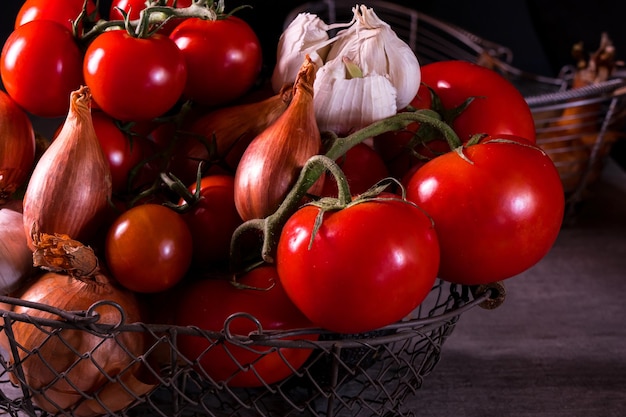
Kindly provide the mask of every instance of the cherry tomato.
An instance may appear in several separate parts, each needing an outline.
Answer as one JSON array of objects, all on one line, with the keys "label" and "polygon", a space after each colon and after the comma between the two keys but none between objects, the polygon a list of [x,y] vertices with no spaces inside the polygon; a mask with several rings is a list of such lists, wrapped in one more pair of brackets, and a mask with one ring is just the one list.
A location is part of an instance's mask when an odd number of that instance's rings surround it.
[{"label": "cherry tomato", "polygon": [[0,59],[0,72],[6,92],[25,110],[39,117],[60,117],[66,115],[68,110],[70,93],[79,88],[83,82],[82,71],[82,53],[75,41],[71,31],[60,24],[49,20],[36,20],[18,27],[10,34],[3,47]]},{"label": "cherry tomato", "polygon": [[[72,31],[74,22],[77,20],[84,7],[84,0],[26,0],[18,11],[15,22],[15,28],[34,20],[50,20],[65,26],[68,30]],[[97,9],[95,2],[87,1],[87,15],[83,19],[90,19],[95,22],[98,17]],[[79,31],[83,25],[79,23],[78,27]]]},{"label": "cherry tomato", "polygon": [[192,257],[192,237],[187,225],[179,214],[163,205],[155,204],[142,204],[134,207],[122,213],[112,224],[107,234],[105,242],[105,259],[112,274],[121,285],[133,291],[145,293],[159,292],[171,288],[181,280],[189,268]]},{"label": "cherry tomato", "polygon": [[148,38],[137,38],[128,34],[126,30],[111,30],[103,33],[94,39],[86,51],[83,69],[86,84],[90,88],[94,100],[101,109],[114,118],[124,121],[143,121],[155,118],[164,114],[175,106],[181,96],[186,80],[186,69],[183,54],[168,37],[156,33]]},{"label": "cherry tomato", "polygon": [[[119,11],[122,10],[129,14],[129,19],[134,20],[139,19],[141,11],[146,8],[146,0],[112,0],[109,13],[109,20],[123,20],[125,16]],[[179,18],[172,18],[159,29],[159,33],[167,35],[179,24],[183,21]],[[192,4],[193,0],[168,0],[164,2],[166,6],[180,8],[188,7]]]},{"label": "cherry tomato", "polygon": [[[242,222],[234,204],[234,177],[226,175],[210,175],[201,179],[200,188],[200,200],[193,204],[190,210],[183,214],[183,219],[187,222],[193,238],[193,265],[204,270],[228,264],[231,239],[234,231]],[[196,193],[196,183],[188,187],[191,193]],[[178,204],[183,204],[185,200],[181,200]]]},{"label": "cherry tomato", "polygon": [[439,248],[435,231],[430,218],[421,209],[406,201],[396,198],[386,198],[381,200],[367,200],[338,211],[327,211],[312,241],[312,235],[320,209],[311,205],[305,206],[292,215],[283,228],[277,248],[276,260],[279,277],[290,299],[315,325],[340,333],[360,333],[380,328],[403,318],[422,302],[434,284],[439,264]]},{"label": "cherry tomato", "polygon": [[[360,143],[349,149],[344,156],[340,157],[337,162],[346,177],[351,193],[355,195],[365,192],[379,181],[389,176],[387,168],[379,154],[365,143]],[[337,185],[332,175],[326,175],[322,192],[323,196],[337,197]]]},{"label": "cherry tomato", "polygon": [[126,191],[128,187],[129,175],[132,169],[136,167],[142,160],[144,156],[142,149],[137,138],[131,138],[130,134],[123,131],[117,126],[115,120],[105,113],[101,112],[92,112],[92,119],[96,135],[111,169],[112,179],[112,189],[114,193]]},{"label": "cherry tomato", "polygon": [[559,232],[564,212],[564,193],[557,170],[547,154],[535,145],[521,138],[506,136],[501,141],[497,135],[463,149],[463,158],[458,152],[449,152],[430,161],[417,170],[409,180],[407,188],[407,197],[425,210],[433,219],[441,247],[441,264],[438,277],[452,282],[471,285],[483,284],[503,280],[523,272],[541,260],[551,248]]},{"label": "cherry tomato", "polygon": [[212,21],[196,18],[186,19],[173,30],[169,37],[176,43],[183,53],[187,64],[188,76],[184,92],[185,96],[200,104],[209,106],[225,104],[243,96],[256,82],[262,66],[262,54],[260,42],[257,36],[250,26],[240,18],[232,15],[226,18]]},{"label": "cherry tomato", "polygon": [[[243,313],[251,315],[258,320],[263,331],[299,329],[311,327],[311,324],[291,302],[283,291],[274,266],[263,266],[253,269],[237,280],[253,289],[237,288],[230,281],[223,279],[204,279],[192,281],[182,290],[175,315],[175,324],[183,326],[194,326],[207,331],[222,332],[230,315],[237,313]],[[202,337],[179,333],[178,346],[182,354],[190,360],[198,360],[199,367],[217,382],[225,382],[232,387],[256,387],[277,382],[291,375],[294,369],[300,368],[311,355],[312,350],[307,348],[275,348],[257,345],[251,346],[241,346],[227,339],[212,340]],[[232,335],[245,336],[260,329],[250,318],[240,316],[229,321],[227,328]],[[296,338],[310,340],[317,340],[316,334],[308,334]]]}]

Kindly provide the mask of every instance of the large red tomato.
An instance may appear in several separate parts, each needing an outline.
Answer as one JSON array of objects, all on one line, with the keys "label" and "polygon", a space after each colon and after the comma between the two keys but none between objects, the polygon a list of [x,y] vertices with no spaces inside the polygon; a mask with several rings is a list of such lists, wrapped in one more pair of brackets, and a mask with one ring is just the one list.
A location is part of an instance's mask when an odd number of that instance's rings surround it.
[{"label": "large red tomato", "polygon": [[[231,239],[234,231],[242,222],[234,204],[234,177],[226,175],[210,175],[201,179],[199,194],[200,199],[191,206],[190,210],[183,214],[183,218],[188,225],[193,237],[193,265],[200,269],[205,270],[221,266],[228,265]],[[188,188],[191,193],[196,193],[196,185],[195,183]],[[182,205],[185,201],[178,202]]]},{"label": "large red tomato", "polygon": [[240,18],[231,15],[226,18],[215,20],[206,20],[198,18],[189,18],[177,26],[169,36],[178,45],[185,57],[188,71],[188,78],[184,93],[186,97],[202,105],[222,105],[241,97],[254,85],[260,72],[262,64],[262,54],[260,41],[250,26]]},{"label": "large red tomato", "polygon": [[276,259],[279,276],[287,293],[297,307],[316,325],[340,333],[358,333],[377,329],[403,318],[422,302],[434,284],[439,264],[439,248],[435,231],[430,218],[419,207],[398,198],[387,198],[379,200],[364,201],[341,210],[325,212],[320,227],[314,232],[320,209],[310,205],[299,209],[285,224],[278,243]]},{"label": "large red tomato", "polygon": [[506,279],[525,271],[543,258],[553,245],[559,232],[564,212],[564,193],[557,170],[548,155],[537,146],[520,138],[508,136],[504,141],[491,139],[462,149],[463,155],[457,152],[451,152],[431,160],[416,171],[408,182],[407,197],[425,210],[433,219],[441,247],[441,261],[439,277],[452,282],[471,285],[488,283]]},{"label": "large red tomato", "polygon": [[[79,16],[82,11],[85,4],[85,0],[26,0],[18,11],[15,22],[15,28],[34,20],[50,20],[61,24],[71,31]],[[87,15],[82,19],[90,19],[96,22],[98,15],[95,2],[89,0],[87,3]],[[80,30],[81,25],[78,25]]]},{"label": "large red tomato", "polygon": [[79,88],[83,82],[82,71],[82,63],[83,55],[70,30],[58,23],[48,20],[35,20],[20,26],[11,33],[5,43],[1,53],[0,72],[6,92],[25,110],[39,117],[60,117],[66,115],[69,108],[70,93]]},{"label": "large red tomato", "polygon": [[152,119],[162,115],[176,105],[181,96],[186,80],[187,75],[184,57],[176,45],[166,36],[155,34],[147,38],[132,37],[126,30],[112,30],[100,34],[88,47],[85,56],[83,70],[86,84],[90,88],[94,100],[101,109],[114,118],[124,121],[143,121]]},{"label": "large red tomato", "polygon": [[[311,327],[311,324],[291,302],[284,292],[274,267],[264,266],[254,269],[239,278],[237,282],[252,288],[237,288],[227,279],[203,279],[193,281],[182,290],[175,314],[175,324],[183,326],[194,326],[207,331],[220,332],[224,329],[236,336],[246,336],[252,332],[261,330],[251,318],[243,316],[229,320],[227,329],[224,328],[231,314],[242,313],[250,315],[257,320],[264,331],[301,329]],[[186,334],[179,334],[178,346],[182,354],[190,360],[198,360],[199,367],[217,382],[225,382],[232,387],[254,387],[277,382],[291,375],[294,369],[300,368],[313,352],[310,348],[275,348],[260,345],[244,346],[225,339],[212,339]],[[317,340],[316,334],[307,334],[293,339]]]},{"label": "large red tomato", "polygon": [[192,236],[186,224],[179,214],[163,205],[155,204],[142,204],[134,207],[122,213],[112,224],[107,234],[105,242],[105,258],[108,266],[115,279],[123,286],[133,291],[145,293],[151,293],[163,291],[173,287],[183,278],[190,266],[192,257]]}]

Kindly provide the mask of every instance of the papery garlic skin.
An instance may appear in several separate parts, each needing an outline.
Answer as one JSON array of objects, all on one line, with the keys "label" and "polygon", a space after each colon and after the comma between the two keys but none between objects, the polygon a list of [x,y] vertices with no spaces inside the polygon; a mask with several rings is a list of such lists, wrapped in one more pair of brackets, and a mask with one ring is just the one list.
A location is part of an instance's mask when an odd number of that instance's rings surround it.
[{"label": "papery garlic skin", "polygon": [[331,131],[341,135],[349,134],[374,122],[393,115],[397,113],[396,100],[396,90],[386,75],[372,74],[366,77],[346,78],[346,71],[344,62],[339,57],[328,62],[318,71],[314,86],[315,95],[314,104],[316,118],[320,131]]},{"label": "papery garlic skin", "polygon": [[389,24],[380,19],[372,9],[362,5],[353,8],[355,23],[337,34],[326,58],[327,63],[332,60],[344,57],[348,58],[360,68],[365,78],[371,75],[381,75],[386,76],[396,90],[396,106],[398,110],[405,108],[413,99],[417,93],[421,80],[421,69],[416,55],[406,43],[398,37]]},{"label": "papery garlic skin", "polygon": [[317,15],[309,13],[299,13],[282,33],[279,39],[277,51],[277,61],[273,72],[271,81],[274,92],[278,93],[284,84],[293,83],[307,54],[318,68],[322,66],[329,50],[329,36],[328,31],[331,27],[321,20]]}]

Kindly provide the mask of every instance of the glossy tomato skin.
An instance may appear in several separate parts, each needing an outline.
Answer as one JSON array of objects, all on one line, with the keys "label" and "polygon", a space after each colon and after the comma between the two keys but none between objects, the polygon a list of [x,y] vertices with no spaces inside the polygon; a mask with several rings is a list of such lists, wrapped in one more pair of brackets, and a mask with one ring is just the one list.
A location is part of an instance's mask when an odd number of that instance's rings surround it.
[{"label": "glossy tomato skin", "polygon": [[[471,104],[455,119],[452,126],[459,137],[464,143],[476,134],[499,135],[512,135],[524,138],[529,141],[534,143],[536,139],[534,120],[530,109],[523,96],[512,83],[495,71],[486,67],[466,61],[456,61],[452,60],[429,63],[421,68],[422,83],[431,88],[437,95],[445,109],[451,109],[460,105],[468,98],[475,97]],[[417,94],[427,94],[427,90],[421,89]]]},{"label": "glossy tomato skin", "polygon": [[359,333],[373,330],[392,323],[404,317],[422,302],[434,284],[439,264],[439,248],[436,234],[430,219],[419,207],[397,198],[363,202],[342,210],[326,213],[310,247],[309,243],[319,209],[313,206],[306,206],[297,211],[285,224],[278,243],[276,259],[279,276],[288,295],[297,307],[316,325],[338,333]]},{"label": "glossy tomato skin", "polygon": [[243,96],[256,82],[261,70],[262,62],[262,54],[260,41],[254,31],[244,20],[232,15],[226,18],[213,21],[196,18],[187,19],[176,27],[169,36],[178,46],[184,54],[188,71],[188,78],[184,93],[186,97],[201,105],[210,106],[223,105]]},{"label": "glossy tomato skin", "polygon": [[192,237],[187,225],[178,213],[160,204],[142,204],[134,207],[122,213],[110,227],[105,240],[105,258],[110,271],[119,283],[130,290],[142,293],[154,293],[170,289],[184,277],[190,266],[192,255]]},{"label": "glossy tomato skin", "polygon": [[[227,279],[202,279],[192,281],[181,291],[175,314],[175,324],[183,326],[195,326],[208,331],[219,332],[223,330],[229,316],[235,313],[247,313],[259,320],[264,331],[310,328],[311,324],[291,302],[283,291],[274,266],[263,266],[254,269],[239,278],[237,281],[254,289],[235,288]],[[180,334],[178,348],[190,361],[199,358],[199,365],[210,377],[218,382],[225,382],[232,387],[256,387],[277,382],[292,374],[292,368],[297,369],[302,366],[312,353],[312,349],[302,348],[281,348],[277,351],[270,352],[272,348],[263,346],[241,347],[223,340],[212,346],[207,339],[191,335]],[[232,335],[246,336],[251,332],[259,330],[253,321],[245,317],[238,317],[229,322],[228,329]],[[309,334],[298,337],[307,340],[317,340],[317,335]],[[254,366],[254,371],[245,367],[251,364]],[[240,366],[245,369],[240,371]]]},{"label": "glossy tomato skin", "polygon": [[70,93],[78,88],[83,83],[82,70],[83,55],[70,30],[58,23],[48,20],[35,20],[20,26],[11,33],[3,46],[0,65],[0,72],[6,92],[26,111],[41,117],[61,117],[67,115]]},{"label": "glossy tomato skin", "polygon": [[[84,0],[26,0],[18,11],[15,22],[15,28],[34,20],[50,20],[58,23],[64,26],[69,30],[73,30],[73,24],[78,18],[83,9],[84,4]],[[87,17],[92,17],[95,22],[98,16],[95,3],[90,0],[87,4]]]},{"label": "glossy tomato skin", "polygon": [[152,119],[164,114],[176,105],[181,96],[187,76],[185,61],[180,50],[167,36],[155,34],[147,38],[134,38],[124,30],[113,30],[102,33],[88,46],[85,56],[83,70],[85,81],[92,93],[93,99],[101,109],[112,117],[119,120],[140,122]]},{"label": "glossy tomato skin", "polygon": [[464,149],[465,159],[454,151],[432,160],[417,170],[410,179],[407,186],[407,197],[428,212],[433,219],[441,247],[441,263],[438,277],[452,282],[470,285],[484,284],[503,280],[524,272],[542,259],[551,248],[559,233],[564,211],[564,194],[557,170],[551,160],[540,148],[519,138],[516,142],[495,142],[487,140]]},{"label": "glossy tomato skin", "polygon": [[[365,143],[360,143],[351,148],[341,157],[336,161],[346,177],[352,195],[358,195],[368,190],[379,181],[389,176],[389,173],[385,164],[378,153]],[[322,196],[337,197],[338,193],[337,185],[335,179],[330,174],[325,176]]]},{"label": "glossy tomato skin", "polygon": [[[242,222],[234,204],[234,177],[227,175],[211,175],[201,178],[200,193],[201,199],[194,204],[189,211],[183,214],[183,218],[186,222],[192,234],[193,242],[193,265],[200,270],[207,270],[227,266],[229,259],[231,239],[234,231]],[[191,193],[196,193],[196,183],[188,187]],[[183,199],[178,204],[184,204]]]},{"label": "glossy tomato skin", "polygon": [[[141,11],[146,8],[146,0],[113,0],[111,3],[109,13],[109,20],[123,20],[124,16],[120,11],[120,9],[129,14],[129,19],[134,20],[139,19]],[[159,29],[159,33],[166,35],[170,33],[183,20],[178,18],[174,18],[167,22]],[[187,7],[192,4],[192,0],[169,0],[165,1],[165,6],[180,8]]]}]

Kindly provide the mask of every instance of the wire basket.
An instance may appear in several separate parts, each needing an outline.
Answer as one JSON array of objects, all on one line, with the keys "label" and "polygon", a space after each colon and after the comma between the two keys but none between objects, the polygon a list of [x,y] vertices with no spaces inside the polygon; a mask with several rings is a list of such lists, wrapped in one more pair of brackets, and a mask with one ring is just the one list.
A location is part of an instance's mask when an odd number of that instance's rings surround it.
[{"label": "wire basket", "polygon": [[[1,311],[3,322],[0,333],[6,347],[0,358],[0,408],[11,415],[48,415],[37,407],[45,397],[51,401],[52,383],[38,389],[25,382],[23,364],[30,360],[39,360],[46,343],[57,343],[72,331],[87,332],[107,343],[125,344],[122,338],[130,333],[146,338],[145,353],[131,356],[131,362],[116,374],[108,375],[102,386],[93,392],[76,392],[81,398],[75,406],[59,413],[70,416],[104,414],[114,416],[360,416],[414,416],[404,401],[420,388],[424,379],[439,361],[443,343],[452,332],[461,314],[477,305],[493,309],[504,300],[504,288],[500,283],[472,288],[438,281],[422,304],[407,319],[370,333],[349,335],[340,335],[317,329],[305,329],[277,332],[259,330],[246,335],[231,334],[227,322],[222,332],[208,332],[198,328],[123,322],[123,317],[117,326],[99,324],[93,307],[87,311],[69,312],[30,302],[29,307],[41,309],[57,315],[59,319],[46,319],[14,313],[10,308]],[[197,367],[199,358],[183,357],[176,341],[183,334],[202,336],[210,342],[210,349],[217,346],[235,346],[258,352],[260,356],[274,354],[284,348],[307,349],[312,352],[305,364],[284,380],[273,384],[263,384],[256,388],[233,388],[227,382],[214,380]],[[50,335],[42,345],[28,351],[16,342],[12,332],[19,321]],[[61,372],[53,371],[57,380],[66,381],[72,386],[71,369],[86,361],[92,361],[95,367],[96,348],[91,351],[75,351],[75,360]],[[141,375],[154,387],[140,396],[124,382],[124,372],[141,366]],[[116,395],[129,398],[129,405],[120,410],[110,409],[110,402],[101,402],[109,388],[117,389]],[[24,305],[20,300],[9,297],[0,297],[5,306]],[[312,333],[318,336],[316,341],[303,336]],[[254,369],[256,361],[241,368]],[[85,409],[99,411],[93,414],[86,413]]]},{"label": "wire basket", "polygon": [[[422,65],[438,61],[455,59],[469,61],[495,69],[512,82],[524,96],[534,116],[537,134],[537,142],[553,160],[560,174],[567,200],[566,214],[571,215],[578,204],[585,199],[588,186],[598,178],[603,167],[612,144],[624,135],[625,98],[626,74],[616,73],[610,80],[583,88],[571,89],[573,73],[570,67],[564,68],[556,78],[525,72],[511,65],[514,53],[507,47],[482,38],[459,27],[440,20],[414,9],[391,2],[373,0],[366,3],[368,7],[372,7],[380,18],[391,26],[401,39],[405,41],[416,54]],[[286,18],[285,26],[299,13],[307,11],[316,14],[326,22],[351,21],[354,3],[342,0],[326,0],[307,3],[293,10]]]}]

